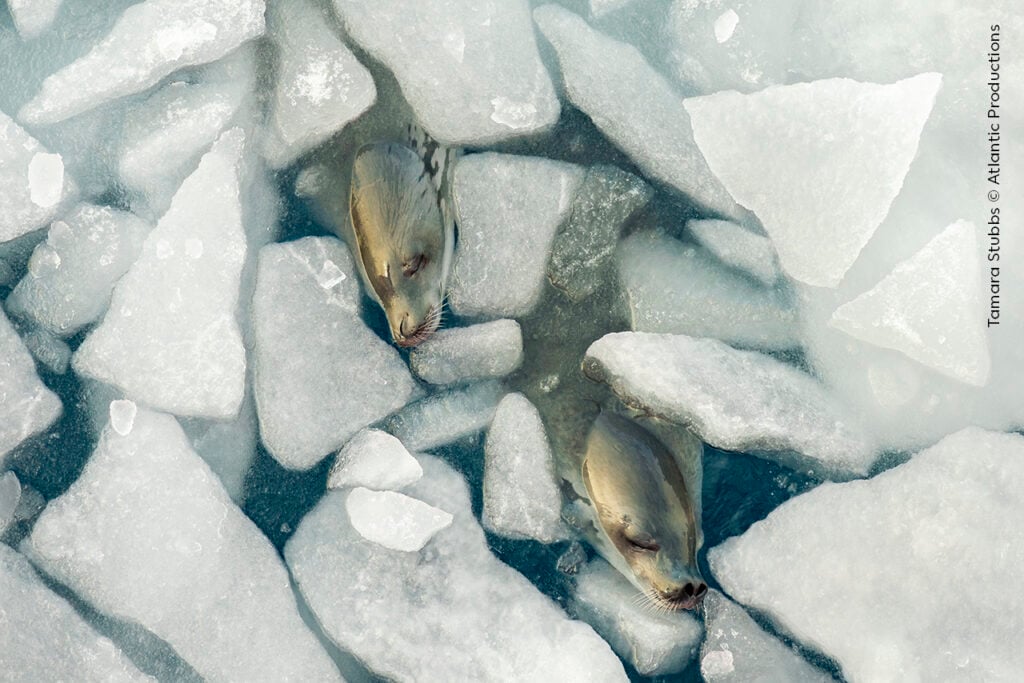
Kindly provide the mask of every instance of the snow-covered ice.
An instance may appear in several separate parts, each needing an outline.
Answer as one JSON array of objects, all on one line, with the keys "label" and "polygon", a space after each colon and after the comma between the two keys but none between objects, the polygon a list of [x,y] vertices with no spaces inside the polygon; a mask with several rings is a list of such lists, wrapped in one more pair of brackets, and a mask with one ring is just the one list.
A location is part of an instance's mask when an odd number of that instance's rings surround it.
[{"label": "snow-covered ice", "polygon": [[666,420],[683,424],[709,444],[725,450],[749,452],[774,459],[794,468],[840,478],[865,475],[878,454],[876,446],[854,416],[812,376],[761,353],[736,350],[716,340],[674,335],[625,332],[608,334],[588,348],[583,371],[594,380],[605,382],[626,403]]},{"label": "snow-covered ice", "polygon": [[366,429],[355,435],[339,453],[328,477],[327,488],[363,487],[376,490],[399,490],[419,480],[422,476],[422,469],[419,463],[396,437],[377,429]]},{"label": "snow-covered ice", "polygon": [[15,515],[21,496],[21,486],[16,474],[11,470],[0,475],[0,538],[2,538],[8,528],[15,519]]},{"label": "snow-covered ice", "polygon": [[210,62],[228,54],[244,42],[264,33],[264,0],[238,0],[226,3],[219,0],[146,0],[128,8],[114,25],[107,36],[86,54],[45,79],[38,94],[19,111],[18,118],[27,124],[35,125],[52,124],[89,110],[111,100],[144,91],[180,68]]},{"label": "snow-covered ice", "polygon": [[451,525],[453,519],[452,514],[411,497],[394,491],[373,491],[360,486],[349,492],[345,505],[353,529],[365,539],[389,549],[405,552],[418,552],[439,531]]},{"label": "snow-covered ice", "polygon": [[548,543],[565,539],[568,533],[561,519],[562,497],[556,476],[552,453],[539,412],[526,397],[516,392],[505,396],[498,405],[485,442],[482,523],[491,532],[511,538],[529,538]]},{"label": "snow-covered ice", "polygon": [[617,41],[590,28],[582,18],[559,6],[545,5],[534,10],[534,18],[541,32],[555,49],[568,97],[574,105],[587,114],[607,137],[624,151],[649,175],[678,189],[699,205],[728,217],[740,217],[739,209],[721,182],[712,171],[694,140],[694,131],[682,100],[665,78],[658,74],[634,47]]},{"label": "snow-covered ice", "polygon": [[543,287],[546,268],[556,230],[569,213],[573,199],[586,174],[581,167],[548,159],[483,152],[461,158],[455,167],[453,190],[459,225],[459,239],[453,263],[449,290],[452,309],[460,315],[479,317],[517,317],[527,314],[539,300]]},{"label": "snow-covered ice", "polygon": [[243,398],[246,361],[237,316],[241,272],[247,248],[242,219],[240,178],[245,136],[237,127],[223,134],[175,195],[170,209],[146,238],[141,255],[115,287],[107,315],[76,351],[72,364],[77,373],[118,386],[129,398],[179,415],[225,418],[236,416]]},{"label": "snow-covered ice", "polygon": [[626,681],[622,666],[606,644],[585,624],[571,620],[522,576],[496,559],[489,551],[483,532],[472,515],[468,488],[460,475],[435,457],[420,456],[424,477],[405,493],[453,515],[452,524],[438,532],[420,552],[395,551],[365,540],[352,527],[346,507],[347,491],[332,491],[306,516],[285,548],[285,557],[300,590],[327,634],[379,675],[394,679],[505,681],[559,680],[570,681]]},{"label": "snow-covered ice", "polygon": [[351,37],[392,71],[421,124],[432,137],[446,144],[484,144],[538,132],[555,124],[561,110],[551,80],[539,57],[526,0],[447,0],[443,2],[423,2],[419,0],[334,0],[334,7]]},{"label": "snow-covered ice", "polygon": [[1024,665],[1024,654],[1015,635],[1024,632],[1024,599],[1017,588],[1024,550],[1008,520],[1020,519],[1024,512],[1024,437],[969,428],[950,436],[905,463],[870,480],[821,486],[785,503],[740,536],[732,538],[709,552],[710,567],[725,590],[741,603],[765,612],[782,631],[836,659],[848,681],[950,680],[1015,680]]},{"label": "snow-covered ice", "polygon": [[504,393],[501,384],[492,379],[434,394],[407,406],[386,421],[386,429],[395,436],[411,451],[420,452],[451,443],[484,430],[491,423],[497,406]]},{"label": "snow-covered ice", "polygon": [[369,71],[361,65],[328,24],[322,9],[311,0],[271,3],[268,15],[268,32],[278,50],[278,66],[273,104],[271,109],[269,134],[264,143],[264,154],[273,167],[284,167],[331,136],[370,107],[376,99],[376,89]]},{"label": "snow-covered ice", "polygon": [[82,203],[61,219],[52,223],[47,233],[47,239],[37,246],[29,263],[29,271],[6,300],[7,310],[13,315],[27,318],[54,334],[65,337],[72,336],[85,326],[101,317],[108,307],[113,286],[128,270],[142,251],[143,243],[152,226],[133,214],[104,206]]},{"label": "snow-covered ice", "polygon": [[776,247],[782,268],[792,277],[813,286],[834,287],[841,281],[887,213],[917,152],[918,142],[941,83],[940,74],[927,73],[889,85],[861,83],[845,78],[770,87],[749,96],[729,91],[684,101],[693,125],[694,138],[712,170],[738,202],[756,213]]},{"label": "snow-covered ice", "polygon": [[423,380],[432,384],[450,384],[472,379],[480,379],[505,376],[517,369],[522,361],[522,336],[519,324],[513,320],[503,319],[480,324],[440,330],[410,352],[410,366],[415,374]]},{"label": "snow-covered ice", "polygon": [[7,4],[18,32],[25,41],[30,40],[38,36],[50,27],[61,8],[64,0],[8,0]]},{"label": "snow-covered ice", "polygon": [[105,429],[81,476],[63,496],[51,502],[37,522],[27,545],[30,556],[47,572],[103,613],[141,624],[174,648],[199,674],[210,680],[340,680],[334,665],[300,617],[285,568],[271,544],[231,500],[215,475],[192,449],[174,417],[139,408],[131,431],[123,437],[113,427]]},{"label": "snow-covered ice", "polygon": [[774,287],[781,275],[775,252],[770,240],[732,222],[716,220],[691,220],[686,223],[687,230],[703,246],[725,264],[747,273],[766,287]]},{"label": "snow-covered ice", "polygon": [[[306,238],[290,243],[268,245],[261,249],[252,311],[255,332],[254,385],[262,440],[272,455],[286,467],[306,470],[340,447],[358,431],[403,406],[412,394],[414,381],[395,349],[367,328],[360,317],[359,276],[345,244],[334,238]],[[339,280],[338,271],[347,276]]]},{"label": "snow-covered ice", "polygon": [[796,307],[788,291],[780,288],[767,289],[729,268],[720,265],[708,252],[656,232],[639,232],[620,243],[617,259],[620,278],[629,308],[631,328],[645,332],[677,333],[718,338],[731,344],[772,350],[798,347],[800,340]]},{"label": "snow-covered ice", "polygon": [[643,676],[662,676],[681,673],[696,654],[702,633],[701,625],[693,615],[687,612],[659,612],[645,608],[638,600],[638,591],[632,584],[608,563],[599,558],[593,560],[582,569],[576,579],[576,590],[571,603],[572,612],[591,625],[612,647],[622,657]]}]

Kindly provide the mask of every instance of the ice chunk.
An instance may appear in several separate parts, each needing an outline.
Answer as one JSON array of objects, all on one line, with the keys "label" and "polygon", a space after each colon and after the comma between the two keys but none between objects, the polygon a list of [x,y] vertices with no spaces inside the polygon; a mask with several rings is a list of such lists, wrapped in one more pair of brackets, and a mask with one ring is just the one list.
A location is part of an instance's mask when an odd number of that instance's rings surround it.
[{"label": "ice chunk", "polygon": [[386,429],[400,440],[410,450],[420,452],[451,443],[461,438],[482,431],[490,424],[503,393],[501,385],[497,381],[489,380],[430,396],[408,406],[387,420]]},{"label": "ice chunk", "polygon": [[120,436],[128,436],[132,431],[137,413],[137,405],[132,401],[120,399],[111,402],[109,408],[110,419],[109,423],[112,429]]},{"label": "ice chunk", "polygon": [[[272,455],[285,467],[307,470],[361,429],[403,406],[411,395],[414,382],[396,350],[369,330],[360,318],[359,279],[348,251],[339,240],[328,238],[305,238],[292,243],[267,245],[260,252],[253,311],[255,339],[255,368],[254,385],[262,440]],[[320,277],[329,263],[348,276],[327,288]]]},{"label": "ice chunk", "polygon": [[21,496],[21,486],[19,480],[14,472],[8,471],[0,476],[0,538],[2,538],[8,528],[15,520],[15,515]]},{"label": "ice chunk", "polygon": [[305,518],[285,548],[285,558],[303,595],[331,639],[350,652],[380,676],[393,679],[504,681],[560,680],[569,681],[626,681],[621,665],[606,644],[587,625],[569,619],[522,576],[497,560],[488,550],[484,535],[473,516],[467,487],[461,476],[435,457],[420,456],[425,476],[406,492],[453,515],[452,525],[442,530],[419,552],[398,552],[363,539],[352,527],[346,507],[347,492],[331,490]]},{"label": "ice chunk", "polygon": [[399,490],[417,481],[422,477],[422,469],[419,463],[408,451],[397,438],[380,430],[368,429],[355,435],[339,453],[328,477],[328,488],[363,487],[378,490]]},{"label": "ice chunk", "polygon": [[706,635],[701,651],[701,675],[707,683],[734,683],[785,681],[796,683],[833,681],[832,677],[812,666],[795,652],[767,633],[740,607],[715,590],[710,590],[704,600],[705,627]]},{"label": "ice chunk", "polygon": [[103,613],[139,623],[164,640],[202,676],[210,680],[338,680],[338,673],[317,640],[300,619],[287,574],[273,546],[231,500],[211,470],[190,447],[183,431],[172,417],[139,408],[130,433],[122,437],[112,427],[105,430],[81,476],[63,496],[51,502],[36,523],[27,545],[32,557],[48,573],[66,585]]},{"label": "ice chunk", "polygon": [[581,301],[596,290],[601,281],[603,268],[611,261],[624,223],[632,214],[649,201],[653,193],[650,187],[637,177],[611,166],[595,166],[587,169],[586,175],[575,197],[568,220],[562,223],[555,237],[550,261],[547,268],[548,279],[574,301]]},{"label": "ice chunk", "polygon": [[418,552],[439,531],[451,525],[453,519],[451,514],[414,498],[392,491],[373,491],[358,486],[348,494],[345,505],[353,529],[365,539],[390,549],[406,552]]},{"label": "ice chunk", "polygon": [[17,29],[23,40],[31,40],[47,30],[51,26],[61,7],[63,0],[8,0],[7,4]]},{"label": "ice chunk", "polygon": [[569,100],[593,120],[599,129],[634,160],[649,175],[676,188],[707,209],[735,218],[739,208],[712,172],[694,141],[694,134],[689,117],[679,96],[668,82],[651,67],[634,47],[617,41],[590,28],[583,19],[563,8],[553,5],[545,5],[534,10],[535,22],[556,51]]},{"label": "ice chunk", "polygon": [[4,313],[0,309],[0,397],[4,397],[0,404],[0,469],[2,469],[7,454],[27,438],[41,432],[51,425],[60,415],[62,408],[59,398],[42,383],[36,373],[35,365],[28,351]]},{"label": "ice chunk", "polygon": [[732,36],[739,22],[739,17],[735,10],[730,8],[721,14],[714,22],[714,30],[715,38],[718,43],[723,43],[729,40]]},{"label": "ice chunk", "polygon": [[518,368],[522,360],[522,336],[519,324],[513,320],[504,319],[465,327],[440,330],[410,352],[410,365],[415,375],[432,384],[450,384],[464,380],[505,376]]},{"label": "ice chunk", "polygon": [[[786,502],[739,537],[732,538],[708,553],[715,577],[736,600],[767,613],[779,628],[837,660],[846,680],[1013,680],[1024,665],[1024,655],[1016,638],[992,635],[1020,633],[1024,598],[1017,589],[1024,551],[1006,522],[1024,515],[1024,437],[969,428],[950,436],[897,467],[867,481],[824,485]],[[967,586],[948,599],[936,594]]]},{"label": "ice chunk", "polygon": [[591,17],[595,19],[599,19],[618,10],[628,6],[636,0],[589,0],[589,8]]},{"label": "ice chunk", "polygon": [[685,612],[654,611],[640,603],[637,589],[616,570],[603,560],[595,559],[585,566],[579,574],[571,606],[577,616],[591,625],[612,647],[622,657],[643,676],[660,676],[676,674],[684,670],[696,653],[702,633],[701,625],[693,615]]},{"label": "ice chunk", "polygon": [[142,251],[142,245],[152,227],[132,214],[109,207],[81,204],[68,215],[51,225],[45,242],[36,247],[29,265],[29,273],[19,283],[6,302],[7,308],[13,315],[27,318],[53,333],[65,337],[73,335],[86,325],[98,319],[107,308],[114,285],[126,272]]},{"label": "ice chunk", "polygon": [[966,383],[981,386],[987,382],[991,365],[985,327],[985,294],[982,286],[980,253],[975,225],[962,220],[949,226],[912,257],[896,266],[893,271],[873,288],[837,309],[829,322],[832,326],[867,342],[895,350],[948,376]]},{"label": "ice chunk", "polygon": [[784,349],[800,346],[797,311],[789,293],[782,289],[767,289],[732,271],[717,264],[707,252],[656,232],[640,232],[626,239],[619,248],[618,259],[619,274],[629,307],[632,328],[637,331],[677,333],[718,338],[736,345],[769,349]]},{"label": "ice chunk", "polygon": [[562,496],[556,478],[552,454],[539,413],[526,397],[516,392],[505,396],[498,405],[485,444],[482,521],[485,528],[497,534],[513,538],[531,538],[544,543],[549,543],[567,538],[567,531],[561,521]]},{"label": "ice chunk", "polygon": [[37,328],[31,328],[24,332],[22,339],[29,351],[36,360],[49,371],[58,374],[64,374],[67,370],[71,361],[72,352],[68,344],[48,331]]},{"label": "ice chunk", "polygon": [[193,448],[207,463],[218,476],[231,497],[240,506],[245,499],[245,479],[256,455],[258,431],[255,401],[251,392],[247,391],[238,416],[229,420],[212,420],[193,418],[182,420],[182,428],[188,436]]},{"label": "ice chunk", "polygon": [[245,134],[238,128],[226,131],[175,195],[172,206],[145,240],[142,254],[115,287],[108,313],[74,354],[73,367],[78,373],[118,386],[131,399],[181,415],[229,418],[237,414],[243,397],[245,374],[245,353],[236,317],[241,273],[247,247],[242,222],[239,180]]},{"label": "ice chunk", "polygon": [[111,641],[95,632],[69,603],[45,586],[25,557],[0,543],[0,594],[4,595],[3,626],[0,630],[0,650],[3,654],[4,679],[9,681],[72,680],[117,681],[149,681],[154,680],[142,674]]},{"label": "ice chunk", "polygon": [[372,77],[328,25],[320,7],[309,0],[294,0],[288,3],[272,3],[269,12],[269,32],[278,50],[279,64],[271,117],[271,133],[265,141],[264,153],[273,167],[284,167],[332,135],[371,106],[377,97]]},{"label": "ice chunk", "polygon": [[52,154],[7,115],[0,111],[0,187],[4,188],[0,195],[0,243],[8,241],[42,227],[56,215],[62,198],[68,198],[78,192],[73,183],[64,172],[61,156]]},{"label": "ice chunk", "polygon": [[425,3],[420,0],[334,0],[334,6],[352,38],[393,72],[417,119],[432,137],[444,143],[480,145],[537,132],[551,126],[558,119],[560,108],[552,83],[538,55],[526,0],[481,3],[470,0]]},{"label": "ice chunk", "polygon": [[583,371],[592,379],[607,383],[623,401],[655,416],[685,425],[713,447],[762,455],[770,453],[772,458],[795,468],[842,478],[866,474],[876,455],[876,447],[851,414],[810,375],[759,353],[735,350],[716,340],[667,335],[626,332],[606,335],[588,348]]},{"label": "ice chunk", "polygon": [[862,83],[843,78],[771,87],[750,95],[728,92],[685,100],[685,106],[693,123],[694,137],[712,169],[740,204],[752,210],[760,219],[778,251],[780,263],[791,277],[813,286],[836,287],[886,215],[916,153],[923,126],[927,120],[941,82],[940,74],[927,73],[889,85]]},{"label": "ice chunk", "polygon": [[688,231],[696,238],[698,242],[724,263],[749,274],[766,287],[774,287],[781,275],[774,249],[769,239],[731,222],[715,220],[690,220],[686,225]]},{"label": "ice chunk", "polygon": [[545,271],[555,233],[559,225],[568,215],[573,199],[584,177],[584,169],[573,165],[546,159],[491,153],[462,157],[455,167],[453,189],[460,227],[450,286],[450,303],[455,312],[466,316],[515,317],[527,314],[538,301],[543,288]]},{"label": "ice chunk", "polygon": [[38,94],[21,109],[17,118],[31,125],[52,124],[89,110],[113,99],[144,91],[181,67],[211,62],[229,53],[246,41],[264,33],[264,0],[238,0],[226,3],[219,0],[146,0],[128,8],[115,24],[108,35],[85,55],[45,79]]}]

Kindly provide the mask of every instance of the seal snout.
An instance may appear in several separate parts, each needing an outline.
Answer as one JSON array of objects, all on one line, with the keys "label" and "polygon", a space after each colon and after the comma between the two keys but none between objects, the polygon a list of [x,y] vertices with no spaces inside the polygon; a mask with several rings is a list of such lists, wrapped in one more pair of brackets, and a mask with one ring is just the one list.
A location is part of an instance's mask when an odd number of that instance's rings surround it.
[{"label": "seal snout", "polygon": [[679,610],[696,608],[700,603],[707,592],[707,585],[703,580],[695,579],[657,591],[657,596],[663,604],[671,609]]}]

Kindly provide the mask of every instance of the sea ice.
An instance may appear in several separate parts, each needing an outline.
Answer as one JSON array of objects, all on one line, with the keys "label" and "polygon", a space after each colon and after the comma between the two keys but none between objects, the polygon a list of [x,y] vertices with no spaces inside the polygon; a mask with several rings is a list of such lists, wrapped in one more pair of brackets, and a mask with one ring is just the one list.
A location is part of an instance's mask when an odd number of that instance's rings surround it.
[{"label": "sea ice", "polygon": [[646,608],[638,600],[638,591],[627,579],[602,559],[594,559],[581,570],[576,580],[576,591],[572,599],[571,609],[578,617],[590,624],[612,647],[622,657],[643,676],[662,676],[676,674],[684,670],[696,654],[702,633],[701,625],[692,614],[685,612],[660,612]]},{"label": "sea ice", "polygon": [[261,249],[252,311],[255,337],[254,384],[261,438],[269,451],[282,465],[294,469],[308,469],[349,440],[356,432],[404,405],[412,393],[414,382],[397,351],[367,328],[360,317],[359,277],[349,251],[335,238],[306,238],[290,243],[269,245]]},{"label": "sea ice", "polygon": [[589,0],[589,6],[590,16],[594,19],[599,19],[605,16],[632,4],[636,0]]},{"label": "sea ice", "polygon": [[[906,463],[866,481],[824,485],[784,503],[762,521],[710,551],[709,562],[716,578],[734,599],[766,613],[779,628],[837,661],[847,681],[955,680],[1015,680],[1024,665],[1024,654],[1015,635],[1024,632],[1024,598],[1017,589],[1024,551],[1008,521],[1024,516],[1024,437],[969,428],[916,455]],[[943,590],[956,592],[946,599]]]},{"label": "sea ice", "polygon": [[830,676],[812,666],[794,651],[766,632],[740,607],[717,591],[710,590],[703,601],[706,633],[700,656],[702,678],[707,683],[771,683],[785,681],[792,683],[824,683],[834,680]]},{"label": "sea ice", "polygon": [[574,197],[584,177],[582,167],[547,159],[485,152],[461,158],[455,167],[453,189],[459,224],[459,241],[455,254],[449,291],[451,308],[460,315],[479,317],[517,317],[527,314],[538,301],[543,289],[545,272],[556,230],[568,215]]},{"label": "sea ice", "polygon": [[216,420],[197,418],[181,419],[181,425],[194,449],[217,475],[233,500],[241,506],[245,496],[245,480],[257,451],[258,427],[255,403],[251,390],[247,390],[237,417],[226,420]]},{"label": "sea ice", "polygon": [[2,538],[8,528],[15,520],[15,515],[21,496],[21,485],[15,473],[10,471],[0,474],[0,538]]},{"label": "sea ice", "polygon": [[917,151],[918,142],[941,83],[941,75],[930,72],[889,85],[862,83],[843,78],[771,87],[749,95],[727,92],[685,100],[685,107],[693,123],[694,138],[709,165],[739,203],[756,213],[776,247],[782,268],[792,277],[811,286],[836,287],[888,212]]},{"label": "sea ice", "polygon": [[0,309],[0,397],[4,397],[0,404],[0,471],[4,466],[5,457],[25,439],[43,431],[53,423],[61,413],[62,405],[58,397],[43,384],[36,373],[35,365],[31,356],[5,314]]},{"label": "sea ice", "polygon": [[798,347],[800,343],[797,310],[788,292],[780,288],[768,289],[735,272],[716,263],[708,252],[656,232],[640,232],[626,239],[620,246],[617,257],[619,274],[629,308],[632,328],[637,331],[675,333],[718,338],[731,344],[774,350]]},{"label": "sea ice", "polygon": [[366,429],[356,434],[339,453],[329,474],[327,484],[328,488],[363,487],[376,490],[399,490],[419,480],[422,476],[422,469],[419,463],[396,437],[377,429]]},{"label": "sea ice", "polygon": [[0,186],[3,190],[0,194],[0,244],[43,227],[57,214],[62,202],[78,192],[70,177],[65,174],[61,157],[51,153],[9,117],[0,111]]},{"label": "sea ice", "polygon": [[40,35],[50,27],[60,10],[63,0],[8,0],[7,4],[17,29],[22,39],[28,41]]},{"label": "sea ice", "polygon": [[59,498],[51,502],[36,523],[26,548],[31,558],[50,574],[100,611],[139,624],[164,640],[203,677],[212,680],[340,680],[336,668],[300,618],[287,573],[272,545],[232,501],[212,471],[192,449],[174,417],[139,408],[130,432],[123,437],[113,427],[105,429],[80,478]]},{"label": "sea ice", "polygon": [[561,520],[562,497],[556,477],[552,454],[539,413],[526,397],[516,392],[505,396],[498,405],[485,442],[482,523],[489,531],[506,537],[537,540],[543,543],[550,543],[567,538],[567,530]]},{"label": "sea ice", "polygon": [[45,79],[38,94],[20,109],[18,119],[30,125],[52,124],[94,108],[108,101],[144,91],[181,67],[211,62],[229,53],[246,41],[264,33],[264,0],[237,0],[225,3],[219,0],[146,0],[128,8],[115,24],[108,35],[85,55]]},{"label": "sea ice", "polygon": [[139,256],[151,226],[133,214],[108,207],[81,204],[61,219],[51,224],[45,241],[37,246],[29,263],[29,272],[18,284],[6,301],[7,310],[14,316],[27,318],[50,332],[63,337],[72,336],[85,326],[101,317],[107,309],[114,286]]},{"label": "sea ice", "polygon": [[703,207],[728,217],[740,217],[739,209],[723,185],[712,172],[694,141],[694,132],[682,100],[669,83],[649,65],[636,49],[591,29],[582,18],[557,5],[545,5],[534,10],[534,18],[542,33],[553,46],[557,55],[568,96],[573,104],[587,114],[607,137],[624,151],[649,175],[676,188]]},{"label": "sea ice", "polygon": [[621,665],[610,649],[586,624],[571,620],[518,573],[497,560],[487,548],[485,537],[472,514],[469,493],[462,477],[435,457],[420,456],[425,476],[406,491],[409,495],[453,515],[452,525],[439,531],[419,552],[399,552],[363,539],[353,528],[346,509],[347,491],[330,491],[304,519],[285,548],[285,557],[301,592],[330,638],[364,662],[375,674],[392,679],[507,681],[559,680],[564,681],[626,681]]},{"label": "sea ice", "polygon": [[394,491],[373,491],[359,486],[348,493],[345,505],[353,529],[365,539],[389,549],[406,552],[418,552],[439,531],[451,525],[453,518],[451,514],[416,499]]},{"label": "sea ice", "polygon": [[962,219],[949,226],[909,259],[899,264],[875,287],[838,308],[828,324],[857,338],[882,347],[894,349],[919,362],[959,381],[979,386],[987,382],[991,365],[985,326],[985,296],[981,274],[981,259],[976,226]]},{"label": "sea ice", "polygon": [[36,681],[154,681],[140,672],[111,641],[95,632],[68,602],[45,586],[26,558],[0,542],[0,593],[5,597],[0,613],[0,661],[3,665],[3,677],[5,681],[29,683]]},{"label": "sea ice", "polygon": [[371,106],[376,98],[376,89],[372,77],[328,25],[321,8],[310,0],[295,0],[287,3],[276,2],[271,4],[268,14],[268,32],[278,50],[278,69],[273,104],[271,109],[269,134],[264,143],[264,154],[274,168],[284,167],[332,135]]},{"label": "sea ice", "polygon": [[692,220],[687,222],[686,227],[698,242],[725,264],[749,274],[766,287],[774,287],[781,276],[775,252],[770,240],[732,222],[716,220]]},{"label": "sea ice", "polygon": [[246,360],[237,318],[240,276],[247,249],[242,220],[240,177],[245,136],[237,127],[223,134],[174,196],[170,209],[146,238],[141,255],[115,287],[109,309],[101,324],[88,336],[74,355],[73,366],[78,373],[118,386],[130,399],[183,416],[227,418],[236,416],[243,398]]},{"label": "sea ice", "polygon": [[70,346],[64,341],[46,330],[35,327],[31,327],[22,333],[22,339],[26,347],[39,364],[55,374],[61,375],[66,372],[70,364],[72,353]]},{"label": "sea ice", "polygon": [[504,392],[499,382],[492,380],[481,382],[435,394],[411,404],[387,420],[386,429],[395,436],[411,451],[421,452],[454,442],[459,439],[482,431],[491,423],[497,406]]},{"label": "sea ice", "polygon": [[714,448],[765,455],[797,469],[840,478],[865,475],[877,454],[875,446],[853,416],[810,375],[762,354],[736,350],[716,340],[674,335],[627,332],[609,334],[591,345],[584,361],[584,372],[592,379],[607,383],[622,400],[648,413],[686,426]]},{"label": "sea ice", "polygon": [[482,3],[471,0],[448,0],[441,2],[414,0],[334,0],[334,7],[352,38],[393,72],[416,117],[430,135],[442,143],[479,145],[534,133],[550,127],[558,119],[560,108],[551,80],[538,55],[526,0],[491,0]]},{"label": "sea ice", "polygon": [[463,380],[502,377],[518,368],[522,360],[522,336],[519,324],[513,320],[503,319],[469,326],[440,330],[410,352],[410,365],[414,373],[423,380],[432,384],[452,384]]}]

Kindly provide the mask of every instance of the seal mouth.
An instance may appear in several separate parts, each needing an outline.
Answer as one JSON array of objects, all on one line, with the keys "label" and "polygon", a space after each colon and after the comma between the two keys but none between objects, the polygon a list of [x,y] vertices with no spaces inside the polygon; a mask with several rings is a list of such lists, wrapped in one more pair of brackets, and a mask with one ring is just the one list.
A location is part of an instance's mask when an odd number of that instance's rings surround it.
[{"label": "seal mouth", "polygon": [[439,327],[441,323],[441,307],[433,306],[429,309],[427,316],[424,321],[410,333],[405,333],[404,328],[404,319],[399,326],[399,335],[396,335],[394,341],[400,347],[407,348],[417,346],[431,336]]}]

